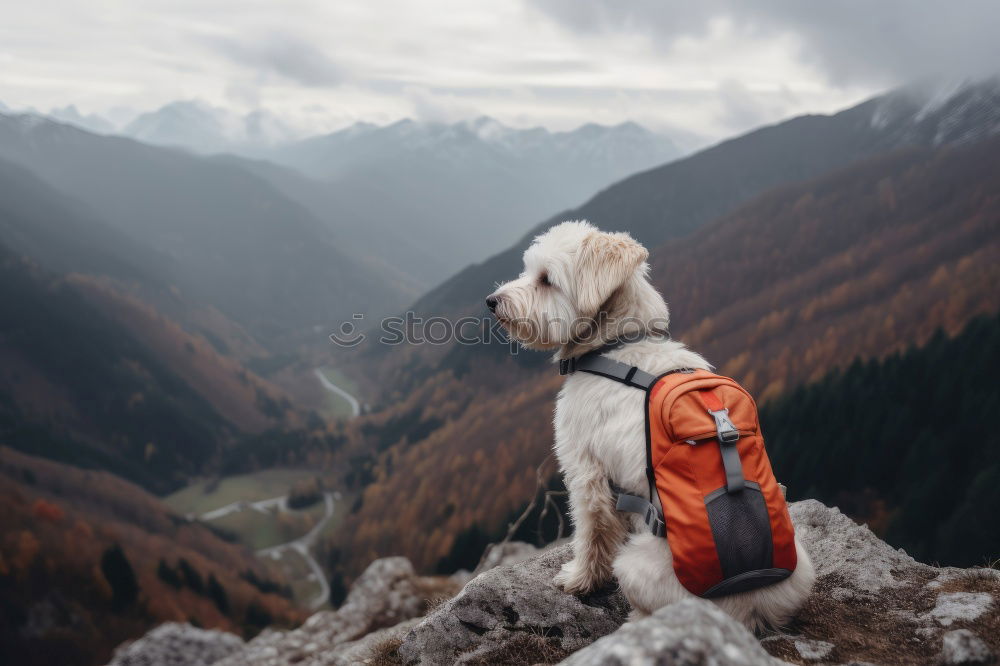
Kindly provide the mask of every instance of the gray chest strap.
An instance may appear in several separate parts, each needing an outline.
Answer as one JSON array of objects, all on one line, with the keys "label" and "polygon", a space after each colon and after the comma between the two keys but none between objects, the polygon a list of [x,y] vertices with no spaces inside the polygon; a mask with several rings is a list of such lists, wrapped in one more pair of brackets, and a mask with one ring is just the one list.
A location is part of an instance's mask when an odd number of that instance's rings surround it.
[{"label": "gray chest strap", "polygon": [[[623,343],[615,342],[580,357],[560,360],[559,369],[561,375],[567,375],[579,371],[604,377],[641,390],[647,393],[659,378],[636,367],[604,357],[604,353],[620,347]],[[653,535],[663,538],[666,534],[665,522],[661,511],[652,502],[655,484],[648,443],[646,472],[649,488],[649,499],[630,494],[609,481],[612,494],[616,501],[616,511],[638,514]]]},{"label": "gray chest strap", "polygon": [[579,370],[585,372],[605,377],[642,390],[648,390],[655,382],[657,378],[653,375],[637,368],[615,360],[609,359],[598,353],[592,352],[581,357],[560,360],[560,375],[567,375]]}]

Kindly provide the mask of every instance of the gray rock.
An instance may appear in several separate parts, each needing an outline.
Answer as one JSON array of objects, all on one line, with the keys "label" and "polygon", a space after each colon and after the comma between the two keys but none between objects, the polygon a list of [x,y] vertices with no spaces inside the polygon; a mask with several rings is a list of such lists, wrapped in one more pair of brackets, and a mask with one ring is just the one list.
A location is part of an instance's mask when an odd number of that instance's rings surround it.
[{"label": "gray rock", "polygon": [[713,664],[719,666],[771,666],[782,663],[767,653],[751,632],[709,602],[692,598],[663,608],[647,618],[625,624],[616,632],[575,653],[562,663],[568,666],[656,666],[670,664]]},{"label": "gray rock", "polygon": [[850,594],[858,592],[870,594],[902,585],[901,572],[916,570],[931,570],[928,566],[917,562],[903,551],[895,549],[877,537],[865,525],[859,525],[835,508],[830,508],[815,500],[807,500],[789,504],[790,513],[798,537],[812,557],[818,578],[835,574],[841,577]]},{"label": "gray rock", "polygon": [[948,632],[943,636],[942,661],[946,664],[952,665],[967,664],[983,664],[995,661],[995,655],[983,641],[972,632],[966,629],[961,629]]},{"label": "gray rock", "polygon": [[993,610],[1000,598],[1000,572],[984,569],[935,568],[916,561],[906,553],[883,542],[865,526],[859,525],[837,510],[812,500],[790,504],[790,511],[799,538],[809,552],[817,571],[817,585],[795,621],[795,632],[775,632],[762,642],[771,654],[791,661],[833,663],[933,663],[947,631],[959,628],[976,629],[986,643],[1000,643],[1000,622]]},{"label": "gray rock", "polygon": [[379,653],[392,648],[401,644],[403,636],[419,622],[419,617],[401,623],[393,627],[378,630],[370,633],[360,639],[343,644],[326,654],[322,656],[322,660],[314,663],[321,663],[327,666],[345,666],[368,663],[375,659]]},{"label": "gray rock", "polygon": [[174,623],[165,623],[150,631],[143,637],[119,647],[115,652],[109,666],[208,666],[230,655],[237,654],[244,649],[244,641],[235,635],[219,631],[199,629],[188,624]]},{"label": "gray rock", "polygon": [[408,559],[398,557],[375,560],[352,585],[344,604],[336,611],[325,611],[314,614],[300,627],[293,631],[266,631],[247,644],[243,652],[219,663],[218,666],[282,666],[292,663],[307,665],[340,663],[337,648],[383,628],[396,626],[405,621],[423,614],[427,599],[435,593],[439,579],[417,577]]},{"label": "gray rock", "polygon": [[491,546],[474,573],[479,574],[499,566],[515,564],[531,557],[538,553],[539,549],[535,546],[526,542],[511,541]]},{"label": "gray rock", "polygon": [[[490,544],[484,552],[482,559],[473,572],[463,568],[451,575],[450,579],[456,583],[459,588],[463,587],[467,582],[484,572],[502,565],[514,564],[536,555],[540,549],[532,544],[516,541],[510,541],[497,544]],[[550,548],[556,544],[550,544]]]},{"label": "gray rock", "polygon": [[794,640],[793,644],[800,657],[806,660],[817,660],[825,658],[831,653],[835,646],[831,643],[823,641],[801,638]]},{"label": "gray rock", "polygon": [[936,622],[945,627],[950,626],[957,621],[966,621],[975,620],[990,609],[993,604],[993,600],[990,594],[982,592],[953,592],[938,595],[935,606],[929,614]]},{"label": "gray rock", "polygon": [[564,545],[517,564],[497,567],[480,575],[468,583],[460,594],[434,611],[407,634],[399,651],[405,664],[437,664],[490,662],[495,663],[532,663],[540,661],[556,661],[618,628],[624,621],[629,610],[627,602],[617,590],[609,589],[581,599],[564,593],[553,584],[552,579],[572,554],[570,545]]}]

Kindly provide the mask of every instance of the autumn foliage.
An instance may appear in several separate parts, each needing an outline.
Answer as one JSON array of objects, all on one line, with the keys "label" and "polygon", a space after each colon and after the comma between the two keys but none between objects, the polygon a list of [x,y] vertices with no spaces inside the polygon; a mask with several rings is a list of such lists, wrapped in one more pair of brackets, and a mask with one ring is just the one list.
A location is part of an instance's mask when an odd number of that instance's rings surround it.
[{"label": "autumn foliage", "polygon": [[59,522],[64,518],[64,513],[58,505],[45,499],[39,498],[32,504],[32,513],[37,520],[55,523]]},{"label": "autumn foliage", "polygon": [[[106,664],[114,647],[164,621],[184,621],[250,636],[272,621],[288,626],[305,618],[281,592],[285,586],[279,573],[268,567],[244,547],[224,541],[204,527],[172,514],[158,500],[136,486],[105,472],[86,471],[29,456],[0,446],[0,664]],[[202,583],[202,590],[164,580],[157,564],[182,561]]]}]

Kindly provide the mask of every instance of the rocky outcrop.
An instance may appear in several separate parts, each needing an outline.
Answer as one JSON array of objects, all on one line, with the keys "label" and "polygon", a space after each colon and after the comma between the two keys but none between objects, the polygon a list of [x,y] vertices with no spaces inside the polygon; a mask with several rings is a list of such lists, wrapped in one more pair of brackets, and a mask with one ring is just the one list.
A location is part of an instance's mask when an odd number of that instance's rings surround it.
[{"label": "rocky outcrop", "polygon": [[758,664],[764,666],[784,662],[804,664],[834,663],[917,664],[934,663],[957,664],[988,663],[995,658],[1000,640],[1000,572],[989,569],[936,568],[916,562],[904,552],[893,548],[836,510],[812,500],[790,505],[797,533],[810,553],[818,573],[815,591],[790,628],[757,638],[706,602],[692,599],[660,610],[649,618],[624,625],[621,629],[569,657],[566,664],[644,664],[677,663]]},{"label": "rocky outcrop", "polygon": [[404,664],[489,663],[531,663],[557,660],[618,629],[625,620],[630,609],[623,596],[612,587],[584,598],[567,595],[552,582],[562,564],[572,557],[571,547],[567,544],[547,551],[536,557],[516,564],[498,567],[481,574],[467,584],[459,595],[439,607],[406,635],[398,651]]},{"label": "rocky outcrop", "polygon": [[[292,663],[306,665],[351,663],[358,653],[370,649],[368,638],[375,632],[396,627],[398,632],[411,627],[406,621],[424,614],[436,598],[453,596],[461,586],[446,578],[417,576],[407,558],[391,557],[374,561],[353,584],[343,605],[337,610],[317,613],[294,631],[266,631],[246,645],[243,650],[219,662],[216,666],[240,666],[246,664],[257,666],[281,666]],[[391,632],[383,632],[383,639],[391,638]]]},{"label": "rocky outcrop", "polygon": [[479,574],[499,566],[515,564],[530,558],[537,554],[539,550],[536,546],[523,542],[509,541],[489,546],[474,574]]},{"label": "rocky outcrop", "polygon": [[234,653],[240,652],[244,646],[244,642],[236,636],[221,631],[199,629],[188,624],[166,623],[157,627],[141,638],[126,644],[117,649],[109,666],[209,666]]},{"label": "rocky outcrop", "polygon": [[987,663],[997,660],[997,655],[986,644],[983,640],[967,629],[960,629],[945,633],[943,637],[943,647],[941,657],[944,664],[974,664]]},{"label": "rocky outcrop", "polygon": [[[877,538],[868,528],[811,499],[789,506],[797,534],[811,555],[817,571],[817,585],[790,630],[763,637],[762,644],[771,654],[795,663],[846,663],[857,661],[876,663],[978,663],[955,661],[963,651],[962,645],[973,645],[976,641],[945,637],[954,630],[965,629],[991,654],[1000,650],[1000,570],[936,568],[918,562]],[[980,654],[972,646],[963,653]]]},{"label": "rocky outcrop", "polygon": [[583,600],[563,594],[550,583],[561,562],[570,557],[568,547],[557,548],[513,567],[501,567],[475,578],[460,595],[421,621],[403,639],[398,651],[403,663],[497,663],[516,654],[521,661],[552,662],[571,653],[567,664],[663,663],[773,664],[781,660],[800,664],[865,662],[878,663],[969,663],[991,659],[1000,647],[1000,572],[989,569],[962,570],[923,565],[877,538],[868,528],[813,500],[790,505],[798,536],[812,556],[818,574],[815,591],[791,628],[757,638],[708,602],[694,599],[665,608],[648,618],[621,626],[628,606],[614,591]]},{"label": "rocky outcrop", "polygon": [[627,623],[614,633],[575,653],[562,663],[572,666],[652,666],[660,664],[715,664],[719,666],[764,666],[782,663],[766,652],[754,635],[732,619],[712,603],[700,599],[692,598],[663,608],[651,616],[634,622]]},{"label": "rocky outcrop", "polygon": [[267,630],[247,643],[233,635],[217,631],[207,631],[176,623],[162,625],[138,640],[119,648],[110,666],[163,666],[173,664],[188,666],[282,666],[290,664],[334,666],[363,663],[376,653],[394,651],[404,633],[415,626],[417,617],[424,614],[431,605],[458,592],[463,581],[449,578],[416,576],[408,559],[396,557],[375,560],[353,585],[345,602],[338,610],[317,613],[294,631]]},{"label": "rocky outcrop", "polygon": [[694,598],[669,606],[644,619],[627,623],[628,603],[613,587],[584,598],[564,594],[551,580],[571,554],[567,544],[534,554],[516,545],[498,551],[490,564],[511,561],[477,575],[456,595],[421,618],[431,599],[455,594],[464,579],[420,578],[404,558],[377,560],[353,586],[347,601],[339,611],[318,613],[294,632],[269,631],[246,644],[233,636],[167,624],[119,651],[114,664],[201,664],[277,666],[292,664],[434,664],[565,663],[574,665],[707,663],[733,665],[885,663],[890,664],[958,664],[993,663],[1000,652],[1000,572],[992,569],[936,568],[917,562],[837,511],[812,500],[789,506],[797,533],[812,557],[818,575],[814,592],[790,628],[756,637],[709,602]]}]

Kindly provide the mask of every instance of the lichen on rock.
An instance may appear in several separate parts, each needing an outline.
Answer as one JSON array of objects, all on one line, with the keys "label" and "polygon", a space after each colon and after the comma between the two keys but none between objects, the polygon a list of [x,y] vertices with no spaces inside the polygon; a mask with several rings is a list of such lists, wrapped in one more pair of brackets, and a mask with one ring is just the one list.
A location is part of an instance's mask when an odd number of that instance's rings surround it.
[{"label": "lichen on rock", "polygon": [[954,665],[963,664],[981,664],[992,663],[997,660],[997,656],[986,644],[983,640],[967,629],[959,629],[947,632],[944,636],[941,657],[944,664]]}]

